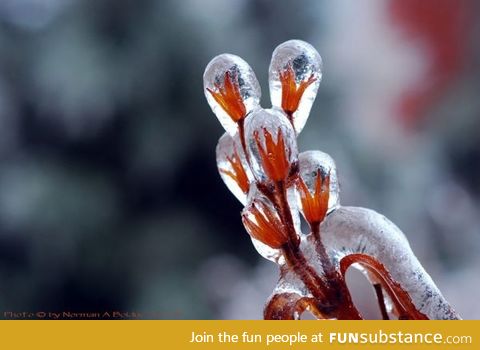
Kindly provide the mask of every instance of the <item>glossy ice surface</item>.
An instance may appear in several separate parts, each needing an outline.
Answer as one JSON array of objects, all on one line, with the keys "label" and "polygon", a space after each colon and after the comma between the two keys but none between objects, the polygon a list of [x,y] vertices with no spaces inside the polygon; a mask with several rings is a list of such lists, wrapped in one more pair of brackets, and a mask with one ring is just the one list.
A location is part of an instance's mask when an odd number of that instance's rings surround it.
[{"label": "glossy ice surface", "polygon": [[214,98],[210,91],[217,92],[221,90],[225,85],[226,73],[234,86],[238,88],[241,97],[241,101],[245,107],[247,114],[259,106],[261,91],[260,86],[254,72],[247,62],[235,55],[229,54],[221,54],[212,59],[206,68],[203,76],[204,84],[204,92],[208,102],[212,110],[215,114],[224,128],[230,135],[234,135],[237,130],[236,122],[232,118],[218,102]]},{"label": "glossy ice surface", "polygon": [[305,91],[300,102],[298,109],[293,115],[293,121],[297,134],[301,131],[305,125],[318,90],[322,77],[322,58],[312,45],[300,40],[291,40],[281,44],[274,50],[271,61],[269,71],[269,80],[270,94],[273,106],[281,109],[282,105],[282,87],[281,76],[287,69],[291,68],[294,74],[295,82],[298,86],[303,82],[311,78],[316,79]]}]

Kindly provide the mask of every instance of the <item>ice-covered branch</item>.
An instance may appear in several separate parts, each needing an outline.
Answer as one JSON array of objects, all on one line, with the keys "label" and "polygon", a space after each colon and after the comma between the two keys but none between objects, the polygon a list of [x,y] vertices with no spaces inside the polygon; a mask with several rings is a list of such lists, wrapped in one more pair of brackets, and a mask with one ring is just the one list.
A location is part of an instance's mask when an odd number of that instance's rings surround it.
[{"label": "ice-covered branch", "polygon": [[[251,67],[241,58],[228,54],[219,55],[210,62],[204,73],[204,91],[209,104],[227,132],[220,138],[216,151],[219,173],[228,188],[243,203],[242,221],[258,252],[264,257],[278,264],[280,268],[280,279],[264,310],[265,319],[299,319],[302,313],[308,310],[318,319],[363,319],[354,304],[345,280],[345,273],[350,266],[358,268],[365,274],[374,287],[383,319],[458,319],[459,317],[445,299],[413,253],[403,233],[385,217],[369,209],[341,206],[339,200],[339,188],[334,160],[328,154],[318,151],[298,152],[297,137],[305,125],[322,77],[322,60],[317,51],[308,43],[297,40],[290,40],[278,46],[273,53],[269,73],[272,109],[260,108],[260,86]],[[300,214],[304,217],[309,226],[309,232],[303,233],[300,228]]]}]

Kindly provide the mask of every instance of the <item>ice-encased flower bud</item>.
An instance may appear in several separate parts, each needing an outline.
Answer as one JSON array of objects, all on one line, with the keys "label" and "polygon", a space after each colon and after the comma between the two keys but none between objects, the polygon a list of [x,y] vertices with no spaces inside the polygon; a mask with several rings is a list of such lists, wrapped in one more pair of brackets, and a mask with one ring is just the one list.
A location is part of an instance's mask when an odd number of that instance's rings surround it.
[{"label": "ice-encased flower bud", "polygon": [[228,133],[224,133],[219,139],[216,150],[216,159],[219,172],[222,179],[228,188],[243,205],[245,205],[250,186],[252,176],[241,145],[238,133],[231,137]]},{"label": "ice-encased flower bud", "polygon": [[252,186],[249,196],[248,203],[242,212],[242,221],[252,240],[253,245],[260,255],[267,259],[277,263],[283,263],[281,246],[288,241],[286,230],[279,217],[276,209],[269,200],[260,193],[255,186]]},{"label": "ice-encased flower bud", "polygon": [[259,106],[261,91],[258,81],[251,67],[241,58],[235,55],[229,54],[221,54],[212,59],[206,68],[203,76],[204,82],[204,93],[211,108],[226,131],[232,136],[237,130],[237,123],[245,118],[246,115]]},{"label": "ice-encased flower bud", "polygon": [[300,40],[290,40],[281,44],[274,50],[269,70],[269,80],[270,94],[273,106],[284,110],[289,117],[294,126],[296,132],[299,133],[303,128],[306,122],[317,93],[322,77],[322,60],[320,55],[312,45]]},{"label": "ice-encased flower bud", "polygon": [[286,180],[290,173],[292,165],[297,162],[298,152],[295,132],[292,126],[286,117],[281,111],[273,110],[258,109],[251,114],[246,120],[245,125],[245,138],[247,142],[247,150],[249,157],[252,172],[257,181],[261,183],[269,183],[282,181]]},{"label": "ice-encased flower bud", "polygon": [[322,182],[326,181],[327,177],[329,177],[329,188],[327,213],[329,213],[340,205],[339,200],[339,187],[335,162],[328,154],[320,151],[306,151],[299,154],[299,173],[300,179],[306,186],[310,192],[311,195],[315,195],[318,176],[320,175]]}]

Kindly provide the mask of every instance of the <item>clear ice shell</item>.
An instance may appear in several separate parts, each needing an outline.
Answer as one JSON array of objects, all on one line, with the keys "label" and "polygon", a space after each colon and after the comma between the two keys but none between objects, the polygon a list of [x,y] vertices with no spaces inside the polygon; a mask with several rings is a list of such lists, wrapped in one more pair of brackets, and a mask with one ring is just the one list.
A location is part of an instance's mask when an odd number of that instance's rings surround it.
[{"label": "clear ice shell", "polygon": [[228,54],[222,54],[213,58],[207,66],[203,75],[204,85],[204,92],[207,100],[212,110],[215,114],[224,128],[230,135],[234,135],[237,129],[237,125],[221,106],[215,100],[207,88],[213,91],[218,91],[217,86],[223,86],[226,72],[229,72],[230,77],[237,77],[241,96],[246,109],[247,114],[258,107],[261,95],[261,91],[259,83],[252,69],[246,61],[236,55]]},{"label": "clear ice shell", "polygon": [[[250,237],[255,248],[260,255],[266,259],[278,264],[282,266],[285,262],[281,249],[274,249],[258,240],[252,237],[249,231]],[[249,206],[255,201],[260,201],[268,206],[273,213],[277,213],[275,209],[271,202],[260,192],[254,184],[251,185],[250,190],[248,196],[246,208],[242,211],[242,215],[247,212]],[[255,222],[254,217],[249,217]]]},{"label": "clear ice shell", "polygon": [[301,226],[300,211],[298,199],[299,195],[295,185],[293,185],[288,188],[287,189],[287,201],[289,206],[293,221],[294,227],[297,233],[302,233]]},{"label": "clear ice shell", "polygon": [[226,174],[222,171],[234,172],[232,165],[228,159],[238,155],[240,161],[250,183],[253,178],[242,148],[238,133],[236,133],[232,136],[225,132],[219,139],[216,149],[216,156],[217,166],[220,175],[227,187],[244,206],[247,200],[247,194],[243,192],[243,191],[236,181],[230,176]]},{"label": "clear ice shell", "polygon": [[445,299],[431,278],[422,266],[412,251],[406,238],[399,228],[382,215],[372,210],[358,207],[341,207],[329,214],[320,226],[322,240],[330,256],[338,267],[341,259],[345,256],[351,254],[365,254],[375,258],[383,264],[396,282],[408,293],[417,309],[431,319],[460,319]]},{"label": "clear ice shell", "polygon": [[284,72],[290,65],[295,75],[295,80],[298,86],[301,82],[306,81],[312,76],[316,79],[311,85],[307,87],[303,95],[298,108],[293,114],[293,121],[296,132],[300,133],[306,122],[317,93],[322,77],[322,60],[320,55],[312,45],[300,40],[289,40],[279,45],[273,52],[269,70],[269,84],[271,100],[273,106],[281,109],[282,103],[282,85],[280,79],[280,72]]},{"label": "clear ice shell", "polygon": [[[299,173],[305,184],[313,195],[315,192],[315,181],[319,170],[323,180],[330,173],[329,199],[327,213],[329,213],[340,205],[339,198],[339,192],[340,192],[335,162],[331,156],[326,153],[319,151],[307,151],[299,154]],[[300,209],[301,205],[299,205]]]},{"label": "clear ice shell", "polygon": [[[261,183],[269,182],[269,180],[263,167],[262,160],[254,134],[258,131],[258,138],[263,149],[265,149],[264,129],[271,134],[274,142],[276,143],[279,131],[282,133],[285,145],[285,152],[287,160],[290,165],[298,161],[298,151],[295,132],[291,124],[285,115],[280,111],[272,109],[258,109],[247,117],[245,123],[245,138],[247,141],[247,152],[249,157],[251,169],[255,179]],[[269,154],[272,158],[276,155]]]},{"label": "clear ice shell", "polygon": [[278,294],[289,293],[296,294],[301,297],[311,297],[311,293],[308,290],[304,283],[299,276],[288,269],[285,269],[283,272],[281,277],[277,283],[274,290],[272,294]]},{"label": "clear ice shell", "polygon": [[251,235],[250,237],[252,241],[253,245],[259,254],[266,259],[271,261],[280,265],[284,260],[283,256],[280,250],[278,249],[273,249],[267,245],[254,238]]}]

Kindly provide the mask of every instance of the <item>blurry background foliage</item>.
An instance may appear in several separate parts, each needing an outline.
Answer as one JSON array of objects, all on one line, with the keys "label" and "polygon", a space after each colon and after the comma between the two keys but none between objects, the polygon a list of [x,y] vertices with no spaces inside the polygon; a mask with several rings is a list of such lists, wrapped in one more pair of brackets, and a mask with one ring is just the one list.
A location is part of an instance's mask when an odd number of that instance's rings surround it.
[{"label": "blurry background foliage", "polygon": [[[480,4],[473,0],[404,1],[400,0],[331,1],[113,0],[1,0],[0,13],[0,317],[4,311],[137,311],[155,318],[260,318],[263,306],[278,276],[274,266],[257,255],[239,219],[240,205],[224,186],[215,168],[215,145],[223,130],[208,107],[202,91],[202,73],[210,58],[224,51],[240,55],[253,65],[263,89],[263,105],[269,106],[267,73],[271,52],[279,43],[292,38],[307,40],[318,49],[324,60],[324,78],[309,121],[299,140],[301,149],[321,149],[336,159],[342,188],[341,203],[374,208],[389,217],[406,233],[416,253],[448,299],[465,318],[480,318],[480,307],[476,292],[480,287],[480,98]],[[376,317],[366,289],[355,296],[366,314]],[[357,276],[351,283],[363,283]]]}]

